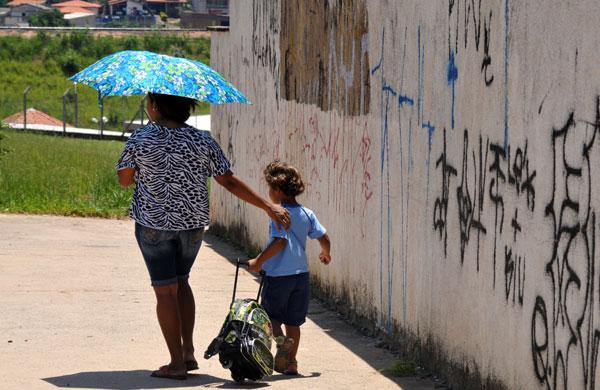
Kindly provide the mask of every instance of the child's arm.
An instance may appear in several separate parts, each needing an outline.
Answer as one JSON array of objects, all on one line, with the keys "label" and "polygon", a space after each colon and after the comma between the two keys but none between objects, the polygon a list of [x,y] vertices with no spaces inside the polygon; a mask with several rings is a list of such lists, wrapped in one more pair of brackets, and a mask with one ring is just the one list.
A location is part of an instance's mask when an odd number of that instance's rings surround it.
[{"label": "child's arm", "polygon": [[330,249],[331,243],[330,245],[330,240],[327,234],[325,234],[320,237],[317,238],[322,249],[319,258],[320,261],[325,264],[329,264],[331,260]]},{"label": "child's arm", "polygon": [[249,265],[248,270],[251,272],[260,272],[262,265],[282,250],[284,249],[287,243],[287,239],[279,237],[277,237],[268,245],[266,249],[262,252],[254,259],[249,260],[248,265]]}]

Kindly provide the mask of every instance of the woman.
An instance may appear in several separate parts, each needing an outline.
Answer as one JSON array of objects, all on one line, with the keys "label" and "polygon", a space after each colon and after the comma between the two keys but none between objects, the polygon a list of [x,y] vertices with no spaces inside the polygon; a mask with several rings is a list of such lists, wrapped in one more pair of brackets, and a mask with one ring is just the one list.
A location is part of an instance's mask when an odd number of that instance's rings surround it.
[{"label": "woman", "polygon": [[207,185],[207,177],[214,177],[216,182],[241,199],[262,209],[278,224],[289,227],[289,215],[285,209],[262,198],[231,172],[229,162],[215,140],[208,134],[185,124],[196,105],[196,101],[188,98],[150,93],[147,97],[147,113],[152,122],[132,133],[116,165],[119,182],[124,187],[136,184],[129,216],[135,220],[135,236],[148,269],[157,300],[157,317],[171,356],[170,363],[153,372],[152,376],[176,379],[185,379],[188,371],[199,368],[194,356],[193,333],[195,314],[195,302],[188,280],[189,273],[200,247],[205,226],[209,224],[209,209]]}]

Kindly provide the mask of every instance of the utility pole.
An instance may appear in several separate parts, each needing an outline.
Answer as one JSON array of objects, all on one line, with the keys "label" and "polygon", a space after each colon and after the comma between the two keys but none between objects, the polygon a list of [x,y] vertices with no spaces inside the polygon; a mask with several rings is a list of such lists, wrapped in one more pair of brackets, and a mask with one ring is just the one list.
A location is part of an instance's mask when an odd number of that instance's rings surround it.
[{"label": "utility pole", "polygon": [[67,89],[63,95],[62,97],[63,109],[63,136],[66,135],[66,129],[67,113],[67,109],[66,107],[67,103],[67,99],[69,95],[69,89]]},{"label": "utility pole", "polygon": [[103,97],[100,97],[99,99],[100,113],[100,137],[103,138],[104,124],[104,116],[103,114],[104,112]]},{"label": "utility pole", "polygon": [[143,127],[144,125],[144,106],[145,98],[143,98],[140,103],[140,126]]},{"label": "utility pole", "polygon": [[27,96],[32,87],[30,86],[29,86],[25,89],[23,97],[23,130],[26,130],[27,128]]},{"label": "utility pole", "polygon": [[79,127],[78,116],[78,100],[77,83],[75,83],[74,88],[75,107],[75,116],[74,120],[75,124],[75,127]]}]

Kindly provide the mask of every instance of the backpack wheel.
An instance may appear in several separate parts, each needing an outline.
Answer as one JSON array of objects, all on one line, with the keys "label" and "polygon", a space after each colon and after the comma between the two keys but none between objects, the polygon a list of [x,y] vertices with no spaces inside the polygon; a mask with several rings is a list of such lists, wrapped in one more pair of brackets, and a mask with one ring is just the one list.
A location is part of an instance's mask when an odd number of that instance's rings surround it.
[{"label": "backpack wheel", "polygon": [[245,379],[244,375],[238,372],[232,372],[231,375],[232,379],[237,383],[242,383],[246,380]]}]

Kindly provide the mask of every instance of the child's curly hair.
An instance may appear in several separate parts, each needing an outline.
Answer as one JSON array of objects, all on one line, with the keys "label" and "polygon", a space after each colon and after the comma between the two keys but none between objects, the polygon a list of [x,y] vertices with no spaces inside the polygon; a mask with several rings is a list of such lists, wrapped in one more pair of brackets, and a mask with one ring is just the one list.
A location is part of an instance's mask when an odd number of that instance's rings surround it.
[{"label": "child's curly hair", "polygon": [[276,189],[280,190],[289,197],[295,197],[303,193],[305,189],[305,186],[298,170],[291,165],[277,160],[275,160],[268,165],[263,172],[268,185]]}]

